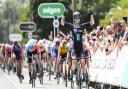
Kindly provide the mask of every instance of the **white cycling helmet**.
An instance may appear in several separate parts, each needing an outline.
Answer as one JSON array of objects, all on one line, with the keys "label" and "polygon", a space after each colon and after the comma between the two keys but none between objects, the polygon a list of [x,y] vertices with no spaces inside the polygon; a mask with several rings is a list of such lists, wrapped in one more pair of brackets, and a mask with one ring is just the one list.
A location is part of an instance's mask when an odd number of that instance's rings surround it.
[{"label": "white cycling helmet", "polygon": [[39,46],[44,46],[44,44],[43,40],[39,40],[38,43]]}]

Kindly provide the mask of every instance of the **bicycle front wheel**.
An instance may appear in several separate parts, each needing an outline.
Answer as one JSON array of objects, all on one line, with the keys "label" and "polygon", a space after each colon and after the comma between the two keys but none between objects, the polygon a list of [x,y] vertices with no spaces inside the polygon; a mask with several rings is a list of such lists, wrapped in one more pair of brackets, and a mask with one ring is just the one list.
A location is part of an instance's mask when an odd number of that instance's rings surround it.
[{"label": "bicycle front wheel", "polygon": [[82,77],[80,67],[77,72],[77,89],[82,89],[82,80],[81,75]]},{"label": "bicycle front wheel", "polygon": [[32,78],[32,88],[35,87],[35,83],[36,79],[34,78]]}]

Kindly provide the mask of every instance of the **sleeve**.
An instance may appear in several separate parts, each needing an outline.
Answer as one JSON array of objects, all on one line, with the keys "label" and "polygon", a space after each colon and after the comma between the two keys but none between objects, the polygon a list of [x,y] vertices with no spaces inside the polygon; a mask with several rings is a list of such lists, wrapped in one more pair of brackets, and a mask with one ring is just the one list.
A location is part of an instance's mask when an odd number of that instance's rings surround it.
[{"label": "sleeve", "polygon": [[30,49],[29,48],[27,45],[25,48],[25,52],[26,52]]},{"label": "sleeve", "polygon": [[86,22],[88,23],[84,23],[80,25],[84,30],[87,26],[91,26],[90,22]]},{"label": "sleeve", "polygon": [[51,54],[53,54],[54,48],[55,47],[52,47]]},{"label": "sleeve", "polygon": [[65,22],[64,25],[70,27],[74,25],[71,23]]}]

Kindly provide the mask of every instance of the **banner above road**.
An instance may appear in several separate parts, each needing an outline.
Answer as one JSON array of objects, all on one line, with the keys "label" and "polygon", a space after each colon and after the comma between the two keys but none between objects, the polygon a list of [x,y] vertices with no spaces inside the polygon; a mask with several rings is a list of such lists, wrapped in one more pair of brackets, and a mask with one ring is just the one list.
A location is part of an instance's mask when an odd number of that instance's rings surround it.
[{"label": "banner above road", "polygon": [[36,24],[33,22],[23,22],[21,23],[20,23],[19,27],[20,31],[25,32],[34,32],[36,29]]},{"label": "banner above road", "polygon": [[59,3],[43,3],[39,5],[38,9],[38,13],[40,17],[45,18],[49,18],[60,17],[64,14],[65,10],[65,8],[63,4]]},{"label": "banner above road", "polygon": [[15,34],[10,34],[9,36],[9,40],[12,41],[21,41],[22,39],[22,35],[21,34],[13,33]]}]

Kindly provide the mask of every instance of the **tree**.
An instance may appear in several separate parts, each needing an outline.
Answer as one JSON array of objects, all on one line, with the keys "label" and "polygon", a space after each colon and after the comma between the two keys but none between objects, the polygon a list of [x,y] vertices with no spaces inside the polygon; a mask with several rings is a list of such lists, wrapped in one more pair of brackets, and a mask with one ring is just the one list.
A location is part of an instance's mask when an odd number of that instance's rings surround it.
[{"label": "tree", "polygon": [[[101,18],[102,19],[103,19],[108,11],[120,0],[90,0],[92,1],[88,0],[76,0],[77,10],[78,11],[82,12],[81,13],[81,16],[82,22],[86,22],[90,21],[90,14],[93,13],[94,17],[95,17],[95,21],[96,25],[98,25]],[[48,19],[44,18],[46,19],[39,17],[39,16],[37,12],[38,10],[38,6],[42,3],[47,3],[45,2],[52,3],[57,2],[57,1],[64,4],[64,5],[66,9],[66,11],[64,15],[65,15],[66,19],[66,21],[71,22],[73,22],[72,17],[72,8],[71,3],[72,5],[72,0],[32,0],[34,1],[30,4],[32,4],[32,9],[31,7],[33,14],[33,21],[36,22],[37,26],[38,29],[37,30],[35,33],[36,34],[40,32],[40,34],[47,34],[45,35],[40,35],[41,38],[45,37],[49,37],[48,36],[53,29],[52,23],[53,19]],[[63,30],[63,32],[69,32],[67,27],[63,28],[64,27],[60,27],[60,30]],[[92,27],[90,28],[89,26],[88,30],[92,29]],[[38,30],[39,29],[41,29],[41,32]],[[91,13],[90,12],[91,10]]]},{"label": "tree", "polygon": [[[24,21],[23,20],[22,16],[23,18],[23,15],[21,13],[23,6],[23,2],[22,4],[21,0],[16,0],[14,3],[13,0],[5,0],[5,1],[2,6],[2,10],[0,10],[1,11],[0,14],[0,18],[1,16],[0,21],[0,29],[2,33],[3,37],[4,35],[3,41],[9,42],[9,38],[8,40],[9,36],[9,34],[15,32],[19,32],[19,27],[18,27],[20,22]],[[26,13],[25,11],[24,13]],[[20,17],[21,15],[21,19]]]},{"label": "tree", "polygon": [[[71,12],[72,12],[70,8],[69,7],[70,2],[67,1],[69,0],[40,0],[36,1],[38,0],[33,0],[32,4],[31,2],[32,5],[31,10],[32,8],[33,16],[33,20],[37,25],[37,29],[35,33],[36,34],[41,33],[39,34],[43,34],[44,35],[39,35],[41,39],[42,38],[47,38],[48,36],[49,34],[50,36],[50,32],[53,31],[53,23],[52,25],[53,19],[47,19],[49,18],[45,19],[47,18],[44,19],[40,17],[39,16],[37,10],[38,12],[38,6],[42,3],[47,3],[45,2],[50,3],[59,2],[63,3],[68,11],[65,15],[66,15],[67,18],[65,19],[68,19],[69,22],[71,22],[71,18],[72,16]],[[42,30],[39,30],[40,29]]]},{"label": "tree", "polygon": [[[115,6],[108,11],[108,13],[105,13],[106,15],[105,15],[105,18],[104,18],[100,20],[100,23],[105,26],[107,25],[110,24],[111,21],[111,16],[112,16],[112,18],[115,18],[115,19],[120,20],[122,19],[122,17],[128,16],[128,0],[121,0],[118,3],[114,5]],[[110,15],[112,15],[110,16]]]}]

